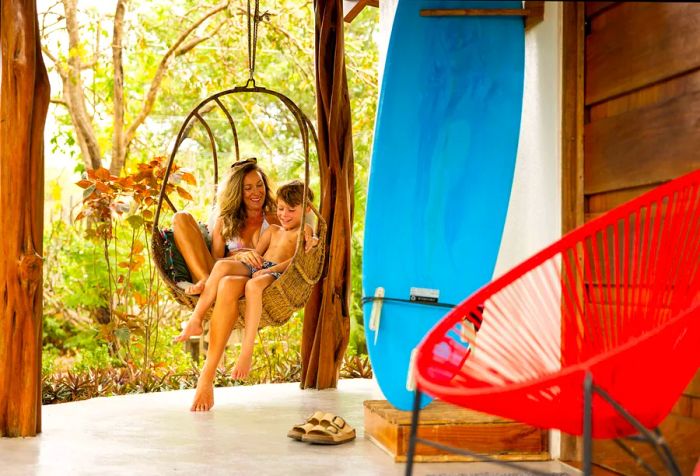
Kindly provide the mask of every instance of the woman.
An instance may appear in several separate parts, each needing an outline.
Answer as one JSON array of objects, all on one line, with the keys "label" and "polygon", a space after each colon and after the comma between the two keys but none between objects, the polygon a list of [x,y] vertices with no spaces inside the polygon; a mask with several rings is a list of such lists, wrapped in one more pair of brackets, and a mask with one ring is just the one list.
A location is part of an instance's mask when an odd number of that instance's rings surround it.
[{"label": "woman", "polygon": [[[190,411],[209,411],[213,405],[213,383],[218,363],[224,351],[227,340],[239,316],[238,300],[244,293],[247,299],[245,321],[245,332],[240,355],[232,373],[233,379],[241,379],[247,376],[252,362],[254,341],[262,311],[262,292],[273,280],[269,275],[250,278],[249,269],[239,273],[228,268],[223,276],[220,268],[227,268],[229,263],[216,263],[202,300],[216,292],[216,299],[210,325],[209,344],[205,362],[199,377],[195,397]],[[311,236],[311,228],[308,224],[302,226],[304,185],[302,181],[293,181],[279,188],[277,200],[279,220],[284,224],[280,227],[273,226],[266,233],[257,248],[257,252],[264,253],[264,258],[279,262],[276,266],[288,263],[296,247],[296,236],[306,230],[305,244],[307,250],[318,244],[318,238]],[[307,195],[310,201],[313,196],[309,189]]]},{"label": "woman", "polygon": [[[195,284],[186,288],[185,292],[191,294],[200,294],[216,260],[234,257],[239,260],[256,267],[262,264],[261,257],[254,251],[261,233],[272,223],[278,224],[268,178],[258,165],[255,158],[233,163],[229,173],[220,186],[217,196],[216,218],[211,231],[211,250],[208,246],[198,224],[188,212],[178,212],[174,218],[174,237],[176,246],[183,256]],[[174,340],[183,342],[190,337],[202,333],[202,324],[200,320],[190,319],[182,333]]]}]

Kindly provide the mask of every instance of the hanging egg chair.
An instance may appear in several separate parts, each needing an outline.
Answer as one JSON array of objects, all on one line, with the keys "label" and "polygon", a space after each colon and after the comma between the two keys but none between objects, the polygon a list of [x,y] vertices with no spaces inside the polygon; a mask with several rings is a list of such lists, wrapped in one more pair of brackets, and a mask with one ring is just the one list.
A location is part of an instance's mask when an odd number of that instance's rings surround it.
[{"label": "hanging egg chair", "polygon": [[[151,240],[152,255],[160,276],[177,302],[191,309],[196,305],[198,296],[186,294],[178,285],[171,272],[167,257],[173,244],[168,241],[160,221],[164,202],[175,213],[178,209],[165,191],[176,156],[191,128],[197,123],[203,127],[209,142],[214,173],[214,184],[219,182],[219,145],[213,128],[206,118],[209,113],[218,109],[225,116],[231,136],[236,160],[240,159],[239,131],[234,116],[225,103],[227,98],[234,99],[243,95],[253,95],[259,98],[266,98],[284,106],[293,117],[299,133],[305,165],[304,170],[305,189],[302,203],[306,203],[310,174],[310,150],[311,144],[318,151],[317,136],[311,121],[295,103],[282,93],[256,85],[253,77],[255,61],[255,45],[257,37],[257,25],[266,15],[260,15],[257,0],[254,14],[250,14],[250,1],[248,20],[249,71],[250,75],[246,84],[211,95],[199,103],[186,117],[179,131],[167,164],[157,204]],[[313,287],[319,280],[322,274],[326,243],[327,224],[312,203],[309,208],[316,216],[316,233],[318,244],[306,251],[303,241],[303,233],[299,233],[295,254],[283,274],[264,290],[263,297],[263,311],[259,327],[282,325],[289,320],[295,311],[303,307],[309,298]],[[245,297],[239,301],[239,312],[242,316],[245,311]],[[237,319],[236,328],[244,328],[244,319]],[[304,207],[304,222],[306,222],[306,207]],[[207,318],[211,315],[212,309],[208,309]]]}]

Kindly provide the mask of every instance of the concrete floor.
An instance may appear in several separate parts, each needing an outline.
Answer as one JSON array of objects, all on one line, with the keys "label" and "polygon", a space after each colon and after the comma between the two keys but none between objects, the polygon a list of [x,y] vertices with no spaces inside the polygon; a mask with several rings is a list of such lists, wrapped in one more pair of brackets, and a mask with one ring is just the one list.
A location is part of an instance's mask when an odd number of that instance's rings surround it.
[{"label": "concrete floor", "polygon": [[[201,414],[188,412],[193,390],[92,399],[87,401],[43,407],[43,433],[36,438],[18,439],[0,439],[0,475],[148,475],[159,474],[216,475],[221,474],[262,475],[402,475],[405,464],[397,464],[363,435],[363,400],[383,398],[374,381],[358,379],[341,381],[337,390],[300,390],[298,384],[275,384],[216,389],[216,403],[212,412]],[[286,437],[287,430],[317,409],[330,411],[342,416],[357,429],[357,439],[347,444],[329,447],[296,442]],[[415,475],[474,475],[521,474],[497,466],[481,463],[425,463],[416,465]],[[528,467],[560,474],[579,474],[556,462],[529,463]]]}]

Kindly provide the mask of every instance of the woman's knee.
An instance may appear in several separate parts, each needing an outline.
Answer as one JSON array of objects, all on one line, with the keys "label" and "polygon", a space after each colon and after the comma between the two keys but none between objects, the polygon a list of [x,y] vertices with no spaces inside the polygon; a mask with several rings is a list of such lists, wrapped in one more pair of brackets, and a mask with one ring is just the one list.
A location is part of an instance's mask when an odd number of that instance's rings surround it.
[{"label": "woman's knee", "polygon": [[228,268],[230,268],[230,263],[224,260],[219,260],[214,262],[214,264],[212,268],[212,274],[227,274]]}]

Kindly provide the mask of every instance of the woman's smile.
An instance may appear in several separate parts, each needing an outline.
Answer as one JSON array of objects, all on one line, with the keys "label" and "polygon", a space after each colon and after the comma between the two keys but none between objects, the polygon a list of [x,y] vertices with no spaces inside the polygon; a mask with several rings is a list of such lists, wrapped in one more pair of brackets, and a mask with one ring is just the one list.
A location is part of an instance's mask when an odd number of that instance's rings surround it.
[{"label": "woman's smile", "polygon": [[264,183],[259,172],[253,170],[244,177],[244,201],[247,208],[259,209],[263,207],[266,192]]}]

